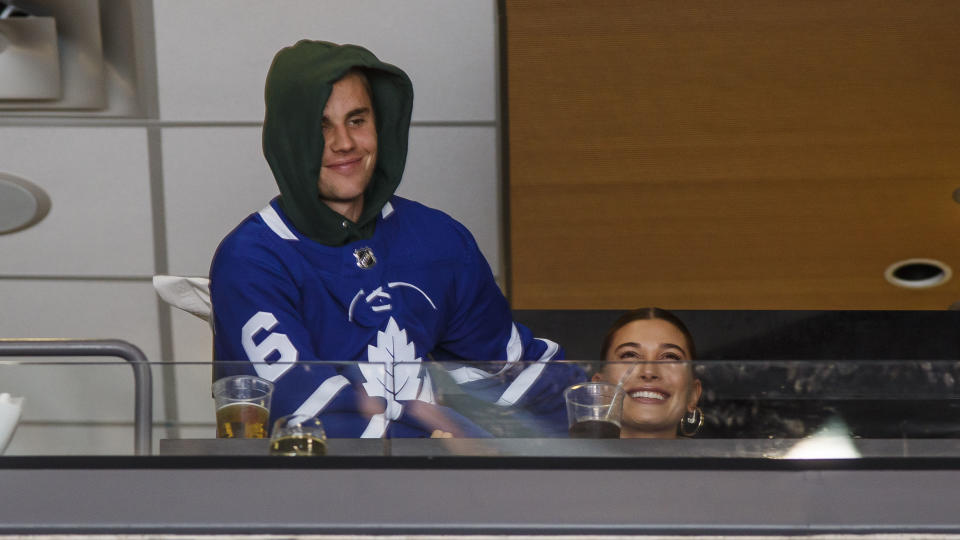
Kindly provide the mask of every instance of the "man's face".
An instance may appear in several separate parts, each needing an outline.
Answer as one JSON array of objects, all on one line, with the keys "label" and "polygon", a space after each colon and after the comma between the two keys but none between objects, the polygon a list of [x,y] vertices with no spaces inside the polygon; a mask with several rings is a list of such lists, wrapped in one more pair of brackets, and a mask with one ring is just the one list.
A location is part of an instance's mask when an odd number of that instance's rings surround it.
[{"label": "man's face", "polygon": [[371,179],[377,161],[377,137],[374,114],[365,79],[362,75],[351,73],[334,83],[331,94],[323,110],[322,127],[325,144],[318,184],[321,200],[335,211],[354,221],[358,219],[363,208],[363,194]]}]

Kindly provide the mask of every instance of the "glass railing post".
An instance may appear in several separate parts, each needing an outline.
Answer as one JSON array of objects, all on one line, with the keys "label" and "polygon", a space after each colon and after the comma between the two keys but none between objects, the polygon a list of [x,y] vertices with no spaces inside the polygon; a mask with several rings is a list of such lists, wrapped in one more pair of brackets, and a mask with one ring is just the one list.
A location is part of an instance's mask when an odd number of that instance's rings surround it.
[{"label": "glass railing post", "polygon": [[134,447],[136,455],[150,455],[152,451],[152,377],[150,367],[145,355],[138,347],[126,341],[113,339],[96,340],[92,339],[33,338],[35,339],[0,339],[0,356],[25,356],[36,357],[67,356],[104,356],[121,358],[130,363],[134,373],[135,397],[135,436]]}]

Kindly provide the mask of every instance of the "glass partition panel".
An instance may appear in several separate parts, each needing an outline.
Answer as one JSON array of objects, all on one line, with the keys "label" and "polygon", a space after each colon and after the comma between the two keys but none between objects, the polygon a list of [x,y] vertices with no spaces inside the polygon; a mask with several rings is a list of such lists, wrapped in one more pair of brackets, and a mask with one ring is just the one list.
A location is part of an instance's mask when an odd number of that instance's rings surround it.
[{"label": "glass partition panel", "polygon": [[[138,445],[134,427],[136,419],[136,390],[131,366],[123,360],[91,361],[87,359],[74,361],[70,358],[13,360],[0,358],[0,449],[5,456],[92,455],[135,455]],[[145,440],[152,438],[147,433]]]},{"label": "glass partition panel", "polygon": [[694,369],[703,386],[702,407],[708,412],[703,436],[745,438],[800,438],[829,432],[843,433],[855,439],[954,438],[960,435],[960,403],[957,382],[960,377],[960,361],[859,361],[839,360],[835,361],[710,361],[698,363]]},{"label": "glass partition panel", "polygon": [[[958,457],[960,432],[960,361],[810,361],[586,362],[425,362],[305,362],[256,366],[246,362],[149,362],[149,453],[156,455],[269,455],[271,426],[281,416],[318,417],[325,431],[327,456],[393,456],[658,457],[767,458]],[[15,431],[0,423],[0,438],[8,432],[4,456],[63,455],[136,455],[138,430],[136,379],[129,363],[119,360],[0,358],[0,402],[0,421],[11,426],[16,398],[24,398]],[[246,373],[274,381],[270,415],[260,439],[218,439],[216,407],[211,388],[215,373],[219,376]],[[571,385],[597,380],[613,390],[613,406],[601,396],[578,396],[582,415],[573,420],[599,422],[575,426],[573,438],[564,392]]]}]

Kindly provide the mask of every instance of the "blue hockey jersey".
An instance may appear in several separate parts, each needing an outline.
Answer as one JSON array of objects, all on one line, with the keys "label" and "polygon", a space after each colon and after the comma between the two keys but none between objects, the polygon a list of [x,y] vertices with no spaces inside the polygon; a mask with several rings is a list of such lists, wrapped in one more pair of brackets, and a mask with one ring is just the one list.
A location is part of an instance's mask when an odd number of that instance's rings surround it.
[{"label": "blue hockey jersey", "polygon": [[[218,376],[245,372],[254,373],[276,383],[271,417],[293,413],[320,414],[330,437],[428,436],[435,428],[463,436],[482,436],[484,432],[449,409],[432,406],[436,401],[430,376],[423,363],[429,360],[458,360],[499,361],[486,367],[442,363],[450,377],[466,389],[504,407],[517,407],[542,420],[544,433],[564,430],[563,388],[585,377],[579,367],[549,363],[562,357],[562,349],[552,341],[534,338],[528,329],[512,321],[512,314],[470,232],[444,213],[396,196],[383,209],[372,238],[333,248],[305,238],[292,227],[275,201],[243,222],[221,243],[211,269],[211,291],[214,308],[216,359],[233,363],[218,362]],[[361,361],[350,366],[336,361]],[[417,401],[414,407],[405,407],[412,399]]]}]

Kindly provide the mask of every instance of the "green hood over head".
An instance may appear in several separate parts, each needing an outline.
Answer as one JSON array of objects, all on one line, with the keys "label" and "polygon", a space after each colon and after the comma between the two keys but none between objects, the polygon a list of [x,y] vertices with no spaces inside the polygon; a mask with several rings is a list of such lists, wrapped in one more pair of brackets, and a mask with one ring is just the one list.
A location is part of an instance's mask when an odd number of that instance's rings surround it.
[{"label": "green hood over head", "polygon": [[[405,164],[413,99],[412,83],[400,68],[380,61],[369,51],[356,45],[339,45],[327,42],[303,40],[276,53],[267,76],[265,91],[266,110],[263,131],[263,151],[280,190],[280,207],[302,234],[321,243],[335,247],[373,235],[377,216],[400,183]],[[370,184],[364,193],[364,208],[357,223],[343,227],[344,218],[329,208],[319,197],[318,183],[324,146],[322,115],[333,84],[353,68],[360,68],[367,75],[372,91],[372,100],[378,137],[378,158]]]}]

